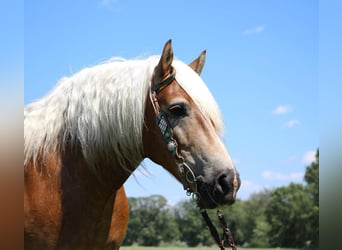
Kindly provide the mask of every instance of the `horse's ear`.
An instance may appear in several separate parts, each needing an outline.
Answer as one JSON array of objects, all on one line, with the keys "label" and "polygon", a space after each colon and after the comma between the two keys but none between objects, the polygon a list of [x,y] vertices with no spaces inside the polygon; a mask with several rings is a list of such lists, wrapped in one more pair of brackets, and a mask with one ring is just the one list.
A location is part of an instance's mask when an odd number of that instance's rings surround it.
[{"label": "horse's ear", "polygon": [[200,75],[204,66],[206,57],[206,50],[204,50],[199,56],[198,58],[197,58],[191,63],[189,65],[194,71]]},{"label": "horse's ear", "polygon": [[162,78],[163,77],[169,73],[171,73],[172,68],[171,65],[173,61],[173,55],[172,42],[170,38],[165,44],[163,50],[161,57],[156,69],[157,72],[156,72],[158,76]]}]

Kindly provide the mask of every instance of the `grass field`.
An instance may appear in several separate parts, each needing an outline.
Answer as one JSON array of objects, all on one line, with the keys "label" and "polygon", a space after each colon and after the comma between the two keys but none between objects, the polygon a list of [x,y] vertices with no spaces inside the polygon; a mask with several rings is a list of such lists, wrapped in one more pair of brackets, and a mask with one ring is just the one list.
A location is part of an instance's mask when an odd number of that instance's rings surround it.
[{"label": "grass field", "polygon": [[[186,247],[151,247],[133,246],[126,247],[128,246],[124,247],[121,247],[120,250],[160,250],[164,249],[171,250],[187,250],[191,249],[202,250],[217,250],[220,248],[216,247],[192,247],[194,248]],[[238,250],[280,250],[296,250],[298,249],[280,248],[240,248],[239,246]],[[230,250],[232,248],[226,247],[226,250]]]}]

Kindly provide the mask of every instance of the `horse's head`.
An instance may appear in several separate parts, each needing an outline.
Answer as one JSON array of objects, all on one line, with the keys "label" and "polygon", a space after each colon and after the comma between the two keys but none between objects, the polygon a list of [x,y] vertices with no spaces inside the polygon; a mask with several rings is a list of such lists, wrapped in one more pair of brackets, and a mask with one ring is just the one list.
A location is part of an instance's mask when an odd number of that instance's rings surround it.
[{"label": "horse's head", "polygon": [[185,189],[197,194],[199,206],[203,208],[214,208],[219,205],[233,203],[240,185],[239,175],[224,145],[220,139],[218,132],[222,123],[219,111],[214,100],[199,76],[204,65],[205,57],[205,51],[188,66],[173,60],[172,41],[168,41],[165,45],[159,62],[155,68],[151,83],[150,98],[147,98],[145,116],[145,124],[143,136],[145,156],[161,165],[183,183]]}]

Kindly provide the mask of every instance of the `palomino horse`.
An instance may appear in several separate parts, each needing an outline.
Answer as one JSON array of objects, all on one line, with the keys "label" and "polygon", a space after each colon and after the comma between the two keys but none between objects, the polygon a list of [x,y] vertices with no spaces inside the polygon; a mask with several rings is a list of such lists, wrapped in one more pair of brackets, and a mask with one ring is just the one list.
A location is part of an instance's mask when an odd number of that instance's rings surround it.
[{"label": "palomino horse", "polygon": [[25,107],[24,131],[25,143],[24,173],[25,177],[24,205],[25,249],[118,249],[124,237],[128,221],[128,205],[123,184],[144,158],[149,158],[162,166],[181,182],[188,193],[193,193],[200,208],[213,208],[220,205],[233,203],[240,184],[239,176],[228,153],[220,138],[223,128],[223,124],[217,104],[199,75],[202,70],[205,59],[205,51],[189,65],[173,59],[173,52],[170,39],[165,45],[160,58],[154,56],[144,60],[127,60],[113,61],[85,69],[71,77],[61,79],[53,91],[43,98]]}]

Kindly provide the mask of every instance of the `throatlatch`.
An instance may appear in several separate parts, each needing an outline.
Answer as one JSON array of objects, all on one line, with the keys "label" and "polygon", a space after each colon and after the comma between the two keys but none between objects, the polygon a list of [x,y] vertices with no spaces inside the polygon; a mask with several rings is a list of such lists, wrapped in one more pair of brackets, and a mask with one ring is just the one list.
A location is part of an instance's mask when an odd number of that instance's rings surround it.
[{"label": "throatlatch", "polygon": [[[182,183],[187,195],[192,197],[198,204],[200,199],[200,196],[198,191],[196,175],[189,165],[187,164],[182,156],[178,154],[178,146],[177,142],[174,138],[172,128],[169,123],[166,116],[160,109],[157,96],[159,91],[163,88],[167,86],[175,80],[176,72],[174,71],[170,76],[161,82],[150,86],[150,96],[151,102],[155,112],[156,118],[156,122],[162,134],[162,138],[165,142],[169,151],[175,157],[178,166],[178,170],[182,180]],[[217,211],[217,216],[223,230],[222,239],[220,236],[215,227],[211,221],[206,210],[201,210],[201,213],[209,229],[212,236],[220,248],[221,250],[225,250],[224,244],[226,239],[232,249],[232,250],[236,250],[236,248],[232,234],[228,226],[222,211],[220,210]]]}]

